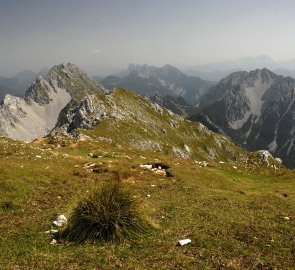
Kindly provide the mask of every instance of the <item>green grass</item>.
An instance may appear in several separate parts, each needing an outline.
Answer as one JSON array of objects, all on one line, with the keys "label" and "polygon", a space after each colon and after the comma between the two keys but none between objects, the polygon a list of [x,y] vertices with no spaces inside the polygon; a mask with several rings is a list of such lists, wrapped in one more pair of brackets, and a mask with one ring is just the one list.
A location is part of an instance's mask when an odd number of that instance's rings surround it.
[{"label": "green grass", "polygon": [[152,227],[139,210],[136,202],[131,193],[118,182],[112,181],[104,184],[100,189],[96,190],[91,194],[81,199],[75,207],[71,215],[65,228],[61,233],[60,238],[69,241],[79,243],[83,243],[86,241],[96,242],[94,241],[115,241],[122,242],[126,240],[141,237],[150,230]]},{"label": "green grass", "polygon": [[[246,170],[242,163],[213,164],[213,167],[201,168],[191,160],[187,160],[149,151],[140,152],[125,145],[120,149],[106,142],[68,142],[68,146],[45,150],[53,145],[43,145],[43,141],[30,145],[0,139],[0,255],[1,269],[232,269],[293,269],[295,262],[295,175],[293,170],[275,170],[263,167]],[[53,220],[60,214],[64,214],[69,218],[79,198],[86,197],[106,182],[115,179],[131,191],[144,214],[157,225],[158,229],[152,234],[148,234],[135,240],[126,240],[122,242],[103,242],[76,244],[68,242],[51,245],[52,236],[44,233],[51,228]],[[155,162],[155,158],[168,165],[175,177],[169,178],[157,175],[150,171],[139,168],[140,164]],[[106,170],[100,173],[87,170],[82,166],[87,162],[94,162]],[[108,152],[110,155],[100,158],[87,158],[89,152]],[[177,241],[189,237],[193,243],[184,247],[177,246]],[[239,170],[231,169],[234,164]]]}]

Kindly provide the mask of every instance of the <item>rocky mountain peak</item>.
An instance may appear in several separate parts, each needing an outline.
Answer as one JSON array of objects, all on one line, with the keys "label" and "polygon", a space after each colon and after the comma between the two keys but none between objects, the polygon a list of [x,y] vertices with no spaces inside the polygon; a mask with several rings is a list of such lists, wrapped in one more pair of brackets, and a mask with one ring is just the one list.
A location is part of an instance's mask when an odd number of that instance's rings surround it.
[{"label": "rocky mountain peak", "polygon": [[79,74],[82,75],[87,76],[87,75],[84,70],[83,70],[77,66],[71,63],[65,63],[57,65],[56,65],[52,67],[50,71],[48,72],[48,76],[52,76],[54,73],[58,73],[63,72],[64,74],[68,74],[70,76],[74,76]]},{"label": "rocky mountain peak", "polygon": [[89,95],[104,95],[105,90],[101,85],[90,78],[84,71],[73,64],[69,63],[57,65],[50,69],[47,75],[43,77],[41,76],[37,77],[33,84],[27,90],[24,97],[15,97],[8,95],[0,106],[0,135],[8,136],[14,139],[29,141],[38,137],[46,135],[55,125],[62,109],[72,100],[73,106],[85,97]]},{"label": "rocky mountain peak", "polygon": [[215,86],[211,88],[207,94],[203,96],[200,105],[202,113],[207,117],[208,122],[212,123],[231,137],[238,143],[245,146],[247,150],[253,151],[259,148],[267,149],[284,160],[285,164],[295,166],[294,158],[295,154],[294,142],[295,130],[294,124],[295,98],[295,80],[290,77],[285,77],[278,75],[267,69],[263,68],[254,70],[249,72],[236,72],[231,74]]}]

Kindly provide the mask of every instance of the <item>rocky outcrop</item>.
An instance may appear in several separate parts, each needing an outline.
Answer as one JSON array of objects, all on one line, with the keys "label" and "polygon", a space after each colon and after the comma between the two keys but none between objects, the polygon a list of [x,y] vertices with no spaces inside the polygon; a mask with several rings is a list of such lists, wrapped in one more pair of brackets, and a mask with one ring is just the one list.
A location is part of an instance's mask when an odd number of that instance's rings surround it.
[{"label": "rocky outcrop", "polygon": [[7,94],[0,106],[0,135],[9,137],[15,139],[26,141],[30,141],[34,139],[47,134],[56,125],[59,115],[62,110],[71,100],[75,103],[77,103],[88,94],[104,94],[104,88],[87,76],[85,72],[81,70],[73,64],[61,64],[63,65],[54,66],[44,78],[39,76],[26,92],[24,97],[15,97]]},{"label": "rocky outcrop", "polygon": [[106,111],[104,103],[94,95],[91,95],[84,98],[81,102],[77,104],[73,101],[61,112],[58,120],[56,126],[57,129],[62,129],[66,131],[66,132],[70,132],[78,128],[89,129],[98,124],[102,118],[109,118],[110,116]]}]

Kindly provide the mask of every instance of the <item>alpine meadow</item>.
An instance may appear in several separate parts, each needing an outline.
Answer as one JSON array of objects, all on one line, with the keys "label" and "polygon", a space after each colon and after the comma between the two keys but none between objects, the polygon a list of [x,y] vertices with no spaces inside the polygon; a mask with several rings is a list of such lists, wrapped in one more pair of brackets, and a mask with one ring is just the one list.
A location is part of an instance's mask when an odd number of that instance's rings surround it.
[{"label": "alpine meadow", "polygon": [[186,269],[295,269],[295,64],[293,27],[295,4],[288,0],[263,2],[226,0],[214,1],[187,0],[183,1],[88,0],[16,1],[0,0],[0,231],[0,270],[29,269]]}]

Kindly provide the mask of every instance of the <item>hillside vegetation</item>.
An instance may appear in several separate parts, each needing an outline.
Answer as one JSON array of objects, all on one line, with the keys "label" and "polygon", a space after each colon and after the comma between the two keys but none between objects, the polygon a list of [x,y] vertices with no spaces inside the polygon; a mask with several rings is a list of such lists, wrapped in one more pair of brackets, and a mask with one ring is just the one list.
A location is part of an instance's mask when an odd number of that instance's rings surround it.
[{"label": "hillside vegetation", "polygon": [[[294,171],[268,166],[253,156],[252,160],[221,163],[212,160],[208,166],[196,159],[185,159],[151,150],[141,151],[130,147],[123,141],[121,146],[117,148],[111,140],[79,140],[61,136],[55,136],[50,138],[37,140],[30,145],[4,138],[0,139],[0,221],[0,250],[1,269],[179,269],[291,269],[294,265],[295,237],[295,198]],[[117,181],[133,193],[142,210],[156,226],[154,231],[137,239],[120,242],[87,242],[81,245],[63,241],[51,245],[52,235],[44,233],[51,229],[53,220],[61,213],[68,217],[78,201],[98,187],[109,181]],[[103,122],[100,130],[98,126],[86,133],[90,136],[103,137],[107,131],[107,124]],[[152,164],[166,168],[167,174],[150,170],[139,165]],[[192,243],[185,246],[177,246],[178,240],[190,238]],[[118,135],[119,130],[113,130],[114,138]],[[121,130],[121,134],[127,131]]]}]

